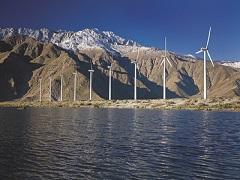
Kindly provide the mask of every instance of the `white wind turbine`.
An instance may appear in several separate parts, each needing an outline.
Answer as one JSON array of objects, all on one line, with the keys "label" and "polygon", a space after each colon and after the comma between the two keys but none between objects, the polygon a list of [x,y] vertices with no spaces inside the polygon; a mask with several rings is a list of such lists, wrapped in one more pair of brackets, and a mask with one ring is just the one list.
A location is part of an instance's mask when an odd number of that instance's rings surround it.
[{"label": "white wind turbine", "polygon": [[131,62],[132,63],[134,64],[134,100],[137,100],[137,69],[138,63],[137,62],[139,54],[139,49],[138,47],[137,56],[136,60]]},{"label": "white wind turbine", "polygon": [[167,56],[167,54],[166,50],[167,52],[166,47],[166,36],[165,38],[165,48],[164,55],[162,55],[162,62],[160,66],[160,68],[163,64],[163,99],[166,99],[166,61],[168,62],[171,67],[172,67],[172,65],[170,61]]},{"label": "white wind turbine", "polygon": [[75,103],[76,99],[76,91],[77,77],[77,70],[74,74],[73,72],[74,78],[74,90],[73,88],[74,91],[73,100]]},{"label": "white wind turbine", "polygon": [[59,76],[61,77],[61,81],[60,94],[60,101],[63,101],[63,75]]},{"label": "white wind turbine", "polygon": [[77,74],[79,66],[80,65],[74,65],[74,66],[76,70],[77,71],[73,73],[74,77],[73,86],[74,84],[73,93],[73,101],[75,102],[77,99],[76,90],[77,92]]},{"label": "white wind turbine", "polygon": [[39,100],[41,103],[42,99],[42,78],[40,78],[39,81],[39,89],[40,87],[39,92]]},{"label": "white wind turbine", "polygon": [[92,68],[92,60],[91,63],[91,68],[92,69],[88,70],[90,74],[89,88],[89,99],[91,102],[92,98],[92,77],[94,70]]},{"label": "white wind turbine", "polygon": [[207,99],[207,72],[206,55],[207,54],[214,68],[214,64],[213,62],[210,54],[208,50],[208,47],[211,34],[211,26],[209,30],[207,42],[205,47],[203,47],[197,52],[195,53],[198,54],[203,52],[204,56],[204,99]]},{"label": "white wind turbine", "polygon": [[112,76],[111,78],[112,74],[112,64],[108,66],[109,72],[109,100],[111,100],[111,90],[112,86],[111,84]]}]

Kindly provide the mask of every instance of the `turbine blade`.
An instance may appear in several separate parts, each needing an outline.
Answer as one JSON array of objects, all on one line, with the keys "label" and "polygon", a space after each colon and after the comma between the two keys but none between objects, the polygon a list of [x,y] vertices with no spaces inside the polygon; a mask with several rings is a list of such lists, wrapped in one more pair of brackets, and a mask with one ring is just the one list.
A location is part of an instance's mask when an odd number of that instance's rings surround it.
[{"label": "turbine blade", "polygon": [[167,52],[166,47],[166,36],[165,39],[165,57],[166,55],[166,50]]},{"label": "turbine blade", "polygon": [[210,54],[208,50],[207,49],[207,53],[210,60],[214,68],[214,64]]},{"label": "turbine blade", "polygon": [[171,67],[172,67],[172,65],[169,59],[168,58],[167,56],[166,58],[167,60]]},{"label": "turbine blade", "polygon": [[163,59],[160,65],[160,67],[163,65],[164,61],[164,59]]},{"label": "turbine blade", "polygon": [[198,51],[194,54],[198,54],[203,52],[201,49],[200,51]]},{"label": "turbine blade", "polygon": [[208,46],[211,34],[211,26],[209,30],[208,37],[206,47],[207,49]]}]

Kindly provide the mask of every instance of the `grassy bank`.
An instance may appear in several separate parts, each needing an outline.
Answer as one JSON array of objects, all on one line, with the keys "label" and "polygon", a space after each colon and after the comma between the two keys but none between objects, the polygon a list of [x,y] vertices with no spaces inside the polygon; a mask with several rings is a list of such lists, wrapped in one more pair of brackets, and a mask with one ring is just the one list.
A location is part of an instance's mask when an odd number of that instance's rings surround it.
[{"label": "grassy bank", "polygon": [[33,101],[29,102],[25,101],[18,101],[0,102],[0,108],[10,107],[15,108],[39,107],[68,107],[73,108],[84,107],[107,108],[135,108],[158,109],[178,109],[197,110],[220,111],[225,111],[223,110],[232,111],[240,111],[240,98],[230,99],[214,98],[216,99],[210,99],[206,100],[200,99],[179,99],[161,100],[163,99],[155,100],[136,100],[138,101],[130,100],[121,100],[109,101],[105,100],[93,101],[84,101],[70,102],[66,101],[60,102],[41,102]]}]

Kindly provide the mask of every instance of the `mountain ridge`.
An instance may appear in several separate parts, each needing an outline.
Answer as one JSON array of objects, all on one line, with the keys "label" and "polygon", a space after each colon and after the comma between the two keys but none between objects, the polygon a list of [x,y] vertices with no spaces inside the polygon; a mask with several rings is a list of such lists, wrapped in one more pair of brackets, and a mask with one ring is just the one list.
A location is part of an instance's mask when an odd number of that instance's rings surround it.
[{"label": "mountain ridge", "polygon": [[[90,28],[85,29],[77,31],[73,31],[59,30],[55,31],[44,28],[37,29],[27,28],[0,28],[0,38],[16,35],[21,35],[31,37],[39,41],[44,42],[50,42],[56,45],[65,49],[74,51],[89,48],[103,48],[108,51],[114,54],[116,51],[124,54],[125,52],[129,50],[133,51],[137,51],[137,48],[149,49],[150,50],[154,49],[157,51],[162,51],[162,49],[156,48],[152,46],[145,46],[137,42],[130,39],[126,39],[122,37],[117,35],[111,31],[100,31],[99,29],[95,28],[90,29]],[[239,62],[227,61],[217,61],[215,62],[226,66],[230,66],[236,68],[240,68]],[[170,52],[182,58],[192,60],[199,58],[191,54],[182,55],[174,52]]]},{"label": "mountain ridge", "polygon": [[[43,79],[42,92],[44,101],[49,100],[49,78],[52,77],[52,99],[58,102],[60,94],[60,76],[64,75],[64,99],[71,100],[73,97],[73,73],[77,71],[78,81],[77,92],[78,96],[77,99],[88,99],[89,89],[89,74],[88,69],[92,66],[95,71],[93,78],[93,99],[108,99],[108,65],[113,64],[112,84],[113,86],[113,99],[129,99],[133,98],[133,92],[134,74],[132,60],[138,61],[138,69],[137,86],[139,99],[155,99],[162,98],[162,74],[161,57],[165,51],[159,49],[141,46],[136,44],[127,45],[115,44],[111,40],[111,50],[92,44],[86,48],[80,48],[73,51],[71,48],[67,49],[51,42],[46,42],[40,41],[32,36],[14,34],[14,31],[3,34],[0,43],[0,84],[3,89],[0,89],[0,101],[20,99],[27,100],[35,100],[39,99],[39,79]],[[172,63],[174,67],[166,66],[167,82],[167,98],[174,98],[179,97],[184,98],[199,97],[202,95],[203,85],[202,71],[203,65],[202,61],[189,56],[180,55],[167,51],[167,55]],[[218,64],[214,68],[208,64],[208,91],[209,97],[236,97],[240,95],[240,70]],[[139,54],[137,59],[137,52],[139,49]],[[119,39],[119,42],[126,42]],[[109,41],[100,41],[104,43]]]},{"label": "mountain ridge", "polygon": [[109,46],[116,45],[136,46],[140,46],[141,45],[132,40],[127,40],[117,35],[111,31],[100,31],[96,28],[92,29],[85,29],[78,31],[65,31],[61,30],[57,31],[50,31],[49,29],[45,28],[38,29],[24,28],[0,28],[0,37],[3,37],[17,35],[21,35],[28,36],[34,38],[39,41],[44,42],[52,42],[52,43],[69,50],[76,50],[80,48],[88,47],[92,47],[99,46],[104,48],[109,49]]}]

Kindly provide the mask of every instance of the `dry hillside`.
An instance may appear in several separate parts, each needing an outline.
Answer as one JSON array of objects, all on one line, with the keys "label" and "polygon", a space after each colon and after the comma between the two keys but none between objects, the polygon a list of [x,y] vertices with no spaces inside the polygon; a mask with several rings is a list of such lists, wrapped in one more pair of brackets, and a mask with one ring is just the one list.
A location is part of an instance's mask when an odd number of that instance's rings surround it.
[{"label": "dry hillside", "polygon": [[[136,60],[136,52],[116,53],[113,57],[105,50],[101,48],[94,48],[84,49],[74,52],[68,51],[50,43],[45,43],[39,42],[32,38],[20,36],[11,36],[0,41],[0,101],[6,101],[19,99],[28,100],[39,100],[39,78],[43,79],[42,88],[43,100],[48,100],[49,96],[49,78],[53,78],[52,85],[52,99],[58,101],[60,96],[60,76],[63,75],[64,79],[63,89],[64,100],[73,100],[73,73],[77,71],[77,99],[88,99],[89,89],[89,75],[88,70],[92,61],[94,71],[93,79],[93,99],[107,99],[108,95],[108,71],[107,67],[111,62],[113,66],[113,72],[112,93],[113,99],[128,99],[133,98],[133,65],[130,60]],[[174,67],[167,66],[167,98],[186,97],[195,97],[200,96],[203,89],[203,61],[180,58],[172,53],[167,53]],[[154,99],[162,97],[162,67],[160,67],[162,52],[141,48],[138,60],[139,75],[138,76],[138,97],[142,99]],[[236,69],[216,64],[214,68],[208,63],[208,91],[210,97],[234,97],[240,95],[240,72]]]}]

